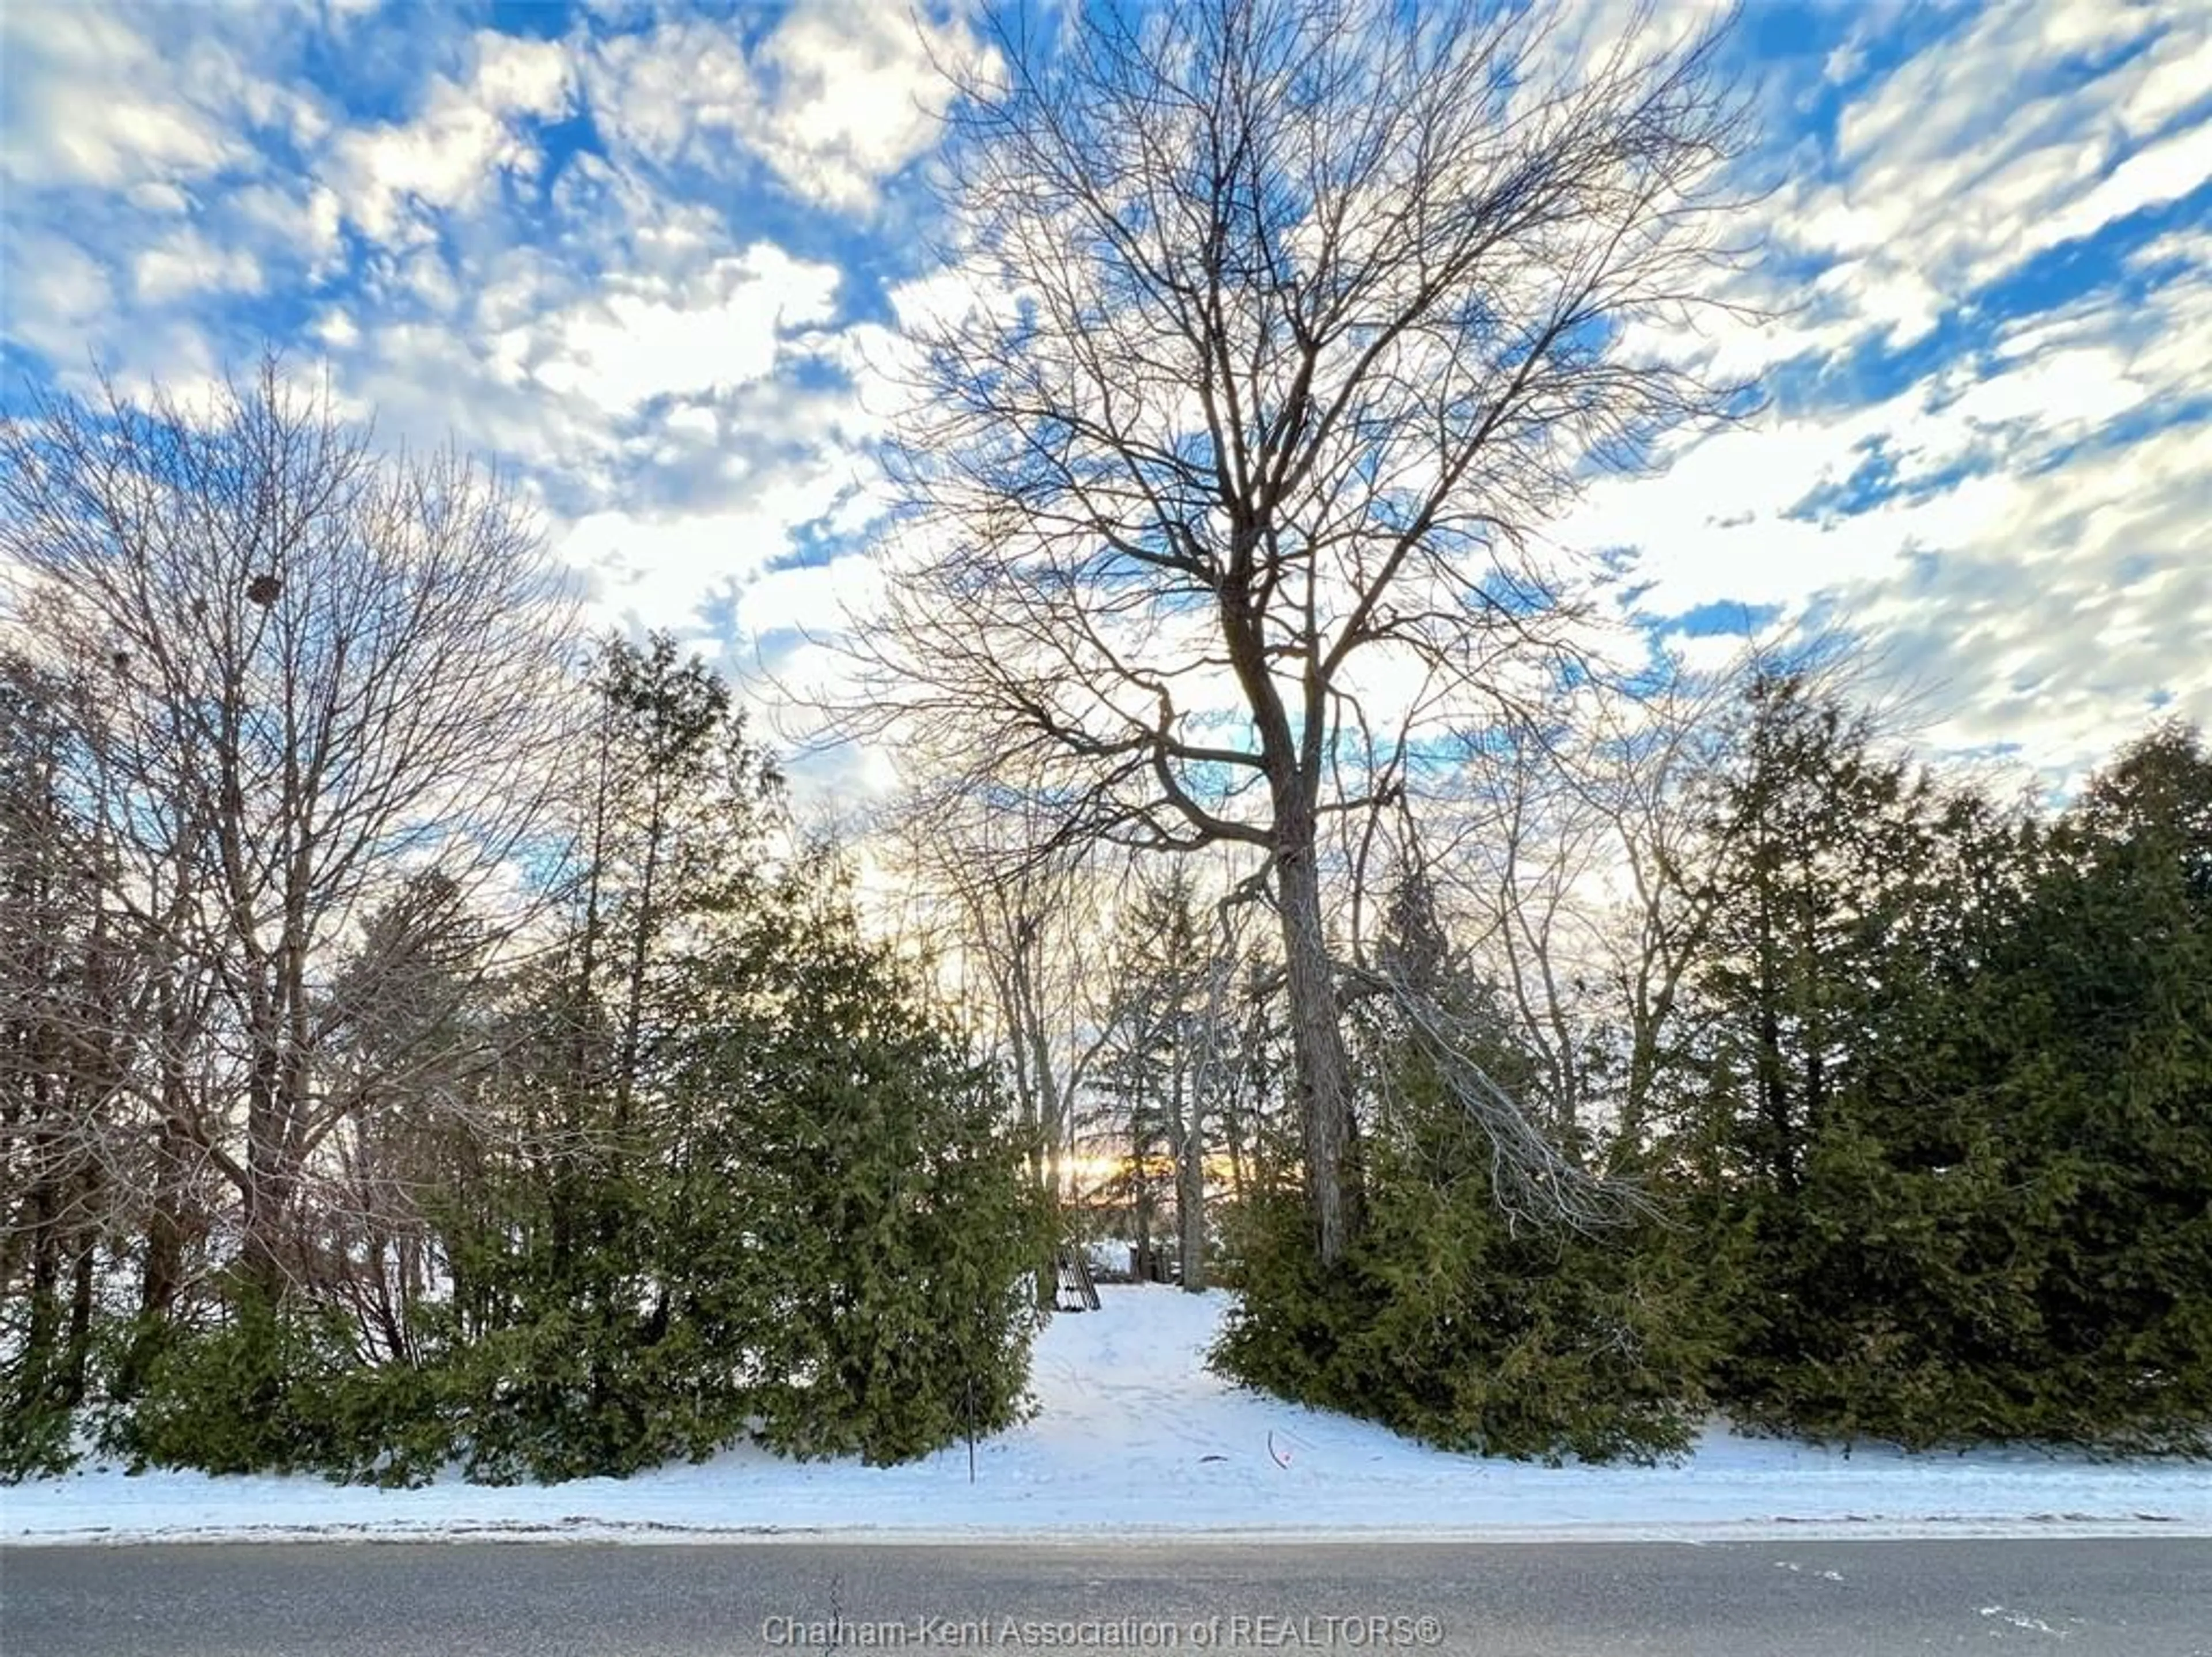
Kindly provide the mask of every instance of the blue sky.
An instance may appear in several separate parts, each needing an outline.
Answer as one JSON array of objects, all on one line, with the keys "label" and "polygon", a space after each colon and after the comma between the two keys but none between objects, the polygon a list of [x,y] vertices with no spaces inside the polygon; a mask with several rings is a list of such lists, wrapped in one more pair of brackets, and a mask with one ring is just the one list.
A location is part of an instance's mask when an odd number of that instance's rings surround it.
[{"label": "blue sky", "polygon": [[[867,369],[900,312],[937,293],[920,180],[935,140],[933,53],[956,59],[975,48],[957,9],[931,10],[920,40],[905,4],[834,0],[727,8],[635,3],[129,6],[10,0],[0,15],[5,113],[0,338],[9,382],[83,383],[90,364],[191,386],[276,340],[398,442],[459,441],[511,470],[608,618],[670,627],[740,661],[866,589],[867,537],[886,500],[872,455],[886,405]],[[1884,672],[1923,689],[1937,747],[2007,752],[2064,778],[2166,710],[2212,725],[2212,15],[2203,0],[2040,0],[1985,6],[1750,3],[1735,45],[1767,134],[1748,166],[1765,250],[1735,295],[1786,312],[1766,326],[1716,328],[1693,350],[1766,381],[1771,404],[1750,426],[1668,448],[1661,475],[1601,484],[1556,531],[1567,545],[1637,549],[1637,618],[1695,657],[1728,651],[1742,631],[1844,621],[1878,645]]]}]

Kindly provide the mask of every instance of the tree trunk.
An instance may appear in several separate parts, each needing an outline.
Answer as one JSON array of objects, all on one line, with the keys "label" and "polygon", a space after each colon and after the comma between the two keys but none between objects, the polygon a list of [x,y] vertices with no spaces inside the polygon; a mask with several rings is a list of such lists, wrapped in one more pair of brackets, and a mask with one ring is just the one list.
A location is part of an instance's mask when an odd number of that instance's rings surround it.
[{"label": "tree trunk", "polygon": [[44,1392],[50,1377],[58,1334],[59,1312],[58,1287],[60,1246],[58,1234],[56,1193],[52,1178],[41,1178],[30,1204],[33,1216],[27,1326],[21,1351],[20,1369],[26,1380],[26,1394]]},{"label": "tree trunk", "polygon": [[[242,1275],[246,1288],[273,1308],[281,1299],[285,1278],[281,1236],[285,1201],[283,1126],[280,1115],[278,1071],[280,1057],[273,1035],[259,1035],[248,1083],[246,1174],[240,1218]],[[263,1008],[256,1002],[257,1022]]]},{"label": "tree trunk", "polygon": [[1140,1092],[1131,1120],[1129,1175],[1132,1221],[1135,1234],[1132,1264],[1133,1274],[1142,1282],[1158,1281],[1153,1238],[1154,1195],[1150,1164],[1152,1140],[1145,1125],[1145,1098]]},{"label": "tree trunk", "polygon": [[61,1377],[60,1400],[73,1409],[82,1403],[87,1388],[95,1287],[96,1240],[88,1234],[79,1239],[74,1268],[65,1361]]},{"label": "tree trunk", "polygon": [[1309,1213],[1318,1258],[1325,1268],[1343,1262],[1360,1224],[1359,1177],[1350,1069],[1340,1022],[1333,969],[1323,932],[1318,874],[1310,839],[1304,847],[1278,856],[1277,877],[1286,966],[1285,990],[1299,1087]]},{"label": "tree trunk", "polygon": [[1241,1205],[1248,1200],[1249,1191],[1244,1148],[1244,1130],[1239,1112],[1225,1114],[1224,1123],[1224,1141],[1229,1167],[1231,1198],[1233,1204]]},{"label": "tree trunk", "polygon": [[1182,1286],[1187,1292],[1198,1293],[1206,1288],[1205,1243],[1204,1135],[1195,1101],[1188,1107],[1188,1114],[1181,1139],[1177,1165],[1178,1238]]},{"label": "tree trunk", "polygon": [[118,1398],[136,1398],[167,1329],[176,1301],[184,1283],[188,1234],[183,1207],[189,1182],[188,1161],[193,1147],[183,1124],[191,1104],[181,1056],[183,1050],[173,991],[165,985],[160,998],[163,1113],[154,1146],[154,1178],[148,1213],[136,1326],[119,1368],[115,1390]]}]

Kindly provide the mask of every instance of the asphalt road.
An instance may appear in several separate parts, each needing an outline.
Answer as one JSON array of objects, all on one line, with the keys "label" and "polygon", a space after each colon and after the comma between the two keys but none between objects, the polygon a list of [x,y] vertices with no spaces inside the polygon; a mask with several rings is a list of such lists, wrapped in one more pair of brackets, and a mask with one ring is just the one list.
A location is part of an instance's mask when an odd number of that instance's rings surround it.
[{"label": "asphalt road", "polygon": [[2161,1539],[1447,1545],[1042,1544],[1024,1549],[879,1545],[266,1544],[0,1549],[0,1649],[9,1657],[199,1657],[203,1654],[462,1657],[856,1652],[885,1648],[934,1653],[1151,1650],[1441,1652],[1497,1657],[1850,1657],[1925,1651],[2050,1652],[2072,1657],[2212,1657],[2212,1541]]}]

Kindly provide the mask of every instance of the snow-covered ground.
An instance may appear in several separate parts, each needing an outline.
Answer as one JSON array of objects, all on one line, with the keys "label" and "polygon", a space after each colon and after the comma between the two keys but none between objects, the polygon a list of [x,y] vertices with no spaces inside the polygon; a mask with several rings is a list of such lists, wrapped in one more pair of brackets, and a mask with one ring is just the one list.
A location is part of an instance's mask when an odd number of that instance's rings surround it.
[{"label": "snow-covered ground", "polygon": [[0,1490],[0,1540],[20,1542],[340,1537],[709,1540],[740,1534],[888,1540],[1152,1537],[1167,1533],[1486,1539],[2056,1534],[2212,1535],[2212,1469],[2198,1464],[2112,1464],[2021,1451],[1918,1458],[1867,1448],[1850,1454],[1711,1432],[1687,1465],[1655,1468],[1546,1467],[1442,1454],[1370,1425],[1240,1392],[1203,1370],[1201,1356],[1229,1297],[1133,1285],[1105,1288],[1101,1313],[1058,1315],[1038,1343],[1033,1381],[1042,1411],[1029,1425],[977,1446],[973,1483],[964,1446],[897,1469],[786,1462],[750,1448],[631,1478],[501,1489],[449,1480],[411,1492],[334,1486],[311,1477],[230,1477],[95,1469]]}]

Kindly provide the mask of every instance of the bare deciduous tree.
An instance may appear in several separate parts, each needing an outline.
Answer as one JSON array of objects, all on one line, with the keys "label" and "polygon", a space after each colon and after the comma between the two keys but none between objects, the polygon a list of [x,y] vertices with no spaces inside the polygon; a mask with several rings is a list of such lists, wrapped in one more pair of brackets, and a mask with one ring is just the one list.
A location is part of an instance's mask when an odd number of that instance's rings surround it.
[{"label": "bare deciduous tree", "polygon": [[350,935],[411,875],[435,870],[465,898],[497,881],[523,886],[545,792],[555,784],[571,621],[551,564],[526,515],[498,483],[452,452],[386,460],[322,393],[295,391],[273,360],[192,408],[161,392],[141,405],[111,387],[94,403],[46,395],[0,425],[0,561],[11,632],[70,687],[83,765],[68,784],[117,868],[109,894],[153,960],[160,1005],[153,1057],[130,1081],[167,1142],[202,1152],[235,1191],[237,1243],[250,1280],[273,1295],[297,1268],[295,1209],[306,1170],[359,1099],[330,1071],[338,1021],[368,1018],[374,989],[356,971],[339,994],[326,994]]},{"label": "bare deciduous tree", "polygon": [[99,1253],[111,1239],[114,1209],[131,1179],[125,1133],[111,1108],[117,1075],[130,1060],[123,1013],[140,991],[138,963],[115,935],[115,915],[100,896],[101,861],[64,784],[77,738],[58,712],[60,686],[13,654],[0,653],[0,1407],[74,1406],[84,1392]]},{"label": "bare deciduous tree", "polygon": [[951,942],[950,965],[969,992],[964,1014],[990,1036],[1010,1086],[1022,1126],[1031,1137],[1032,1175],[1055,1203],[1064,1201],[1078,1100],[1104,1041],[1113,988],[1094,946],[1115,874],[1075,845],[1035,856],[1042,833],[1035,801],[1018,795],[980,797],[959,789],[922,787],[902,797],[886,825],[913,902],[935,911],[925,923],[932,935]]},{"label": "bare deciduous tree", "polygon": [[[1718,76],[1715,35],[1669,46],[1640,27],[1593,52],[1560,38],[1552,6],[1377,8],[1342,0],[1196,0],[1162,9],[1073,8],[1057,38],[1034,39],[1011,12],[996,20],[997,65],[957,105],[946,165],[956,289],[908,317],[911,402],[898,452],[916,521],[887,558],[887,594],[852,635],[861,691],[838,730],[979,757],[980,772],[1017,771],[1053,811],[1054,836],[1176,850],[1231,843],[1253,858],[1281,929],[1314,1240],[1323,1261],[1340,1261],[1358,1223],[1359,1174],[1327,845],[1345,819],[1385,807],[1444,729],[1507,718],[1574,642],[1571,587],[1536,533],[1592,467],[1635,465],[1658,429],[1728,410],[1735,393],[1633,349],[1628,332],[1686,323],[1723,248],[1720,172],[1741,140],[1741,109]],[[1526,1133],[1515,1112],[1478,1088],[1465,1102],[1500,1134]]]}]

